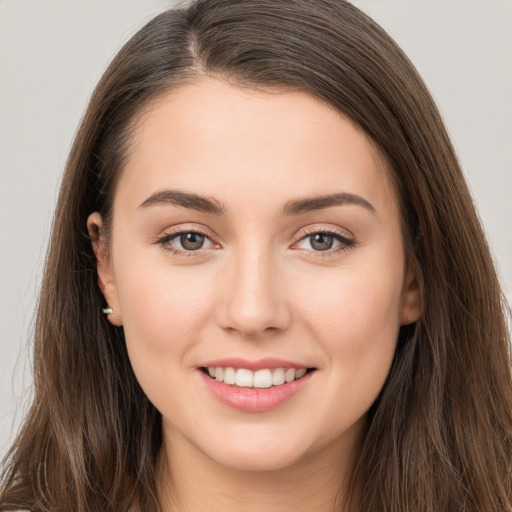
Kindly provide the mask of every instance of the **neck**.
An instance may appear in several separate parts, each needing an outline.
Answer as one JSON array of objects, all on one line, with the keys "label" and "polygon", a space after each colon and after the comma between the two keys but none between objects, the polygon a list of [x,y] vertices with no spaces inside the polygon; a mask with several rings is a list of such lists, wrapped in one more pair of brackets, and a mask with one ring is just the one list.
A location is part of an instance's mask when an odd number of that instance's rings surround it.
[{"label": "neck", "polygon": [[227,512],[243,510],[247,512],[288,512],[292,510],[299,512],[342,511],[347,489],[346,483],[355,459],[357,442],[350,443],[350,448],[346,449],[347,443],[340,442],[340,446],[333,447],[332,443],[326,448],[282,468],[262,471],[247,471],[225,466],[216,462],[187,442],[173,442],[165,437],[160,456],[158,479],[158,488],[163,512]]}]

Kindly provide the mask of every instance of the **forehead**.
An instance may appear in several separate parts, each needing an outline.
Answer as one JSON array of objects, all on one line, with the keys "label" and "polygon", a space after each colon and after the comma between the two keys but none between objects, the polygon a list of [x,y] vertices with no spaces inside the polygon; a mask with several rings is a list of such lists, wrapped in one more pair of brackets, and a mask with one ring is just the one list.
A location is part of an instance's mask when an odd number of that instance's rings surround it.
[{"label": "forehead", "polygon": [[243,89],[214,78],[205,78],[196,83],[182,86],[163,95],[146,110],[135,125],[130,156],[120,181],[117,195],[129,195],[134,203],[140,204],[150,193],[167,188],[180,189],[207,195],[213,195],[226,204],[232,203],[235,208],[243,207],[245,198],[253,198],[261,192],[256,208],[274,208],[289,197],[330,193],[341,191],[365,196],[383,210],[391,208],[396,213],[395,198],[385,160],[363,131],[344,115],[311,95],[301,92],[267,92]]}]

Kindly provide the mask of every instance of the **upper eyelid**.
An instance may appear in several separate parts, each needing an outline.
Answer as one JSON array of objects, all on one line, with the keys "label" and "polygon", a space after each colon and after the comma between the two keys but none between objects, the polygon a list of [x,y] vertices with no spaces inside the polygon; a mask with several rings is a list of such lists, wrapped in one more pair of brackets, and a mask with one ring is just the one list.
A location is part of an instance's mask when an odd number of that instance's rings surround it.
[{"label": "upper eyelid", "polygon": [[299,240],[302,240],[303,238],[313,234],[322,233],[331,234],[335,234],[347,239],[351,239],[354,237],[350,233],[345,230],[333,228],[309,227],[299,232],[300,236]]},{"label": "upper eyelid", "polygon": [[[319,233],[336,234],[342,236],[340,237],[351,239],[352,235],[345,230],[333,228],[327,228],[319,226],[314,227],[308,227],[301,230],[300,229],[297,235],[298,241],[310,235]],[[165,237],[174,236],[184,233],[197,233],[209,238],[212,242],[216,237],[210,234],[207,229],[185,226],[180,225],[177,228],[165,230],[163,234],[156,237],[157,241]]]},{"label": "upper eyelid", "polygon": [[177,236],[184,233],[197,233],[209,238],[213,240],[215,237],[210,232],[210,231],[201,227],[190,227],[181,225],[174,228],[167,228],[153,240],[157,241],[167,237],[172,237]]}]

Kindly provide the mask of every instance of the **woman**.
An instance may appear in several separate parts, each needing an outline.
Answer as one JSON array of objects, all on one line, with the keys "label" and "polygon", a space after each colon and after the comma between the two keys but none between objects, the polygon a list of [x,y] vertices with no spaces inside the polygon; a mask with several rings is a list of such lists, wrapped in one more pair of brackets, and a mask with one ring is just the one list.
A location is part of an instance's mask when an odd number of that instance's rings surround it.
[{"label": "woman", "polygon": [[502,295],[483,234],[452,148],[433,101],[409,61],[386,34],[355,7],[342,1],[200,0],[183,10],[171,10],[155,18],[126,44],[101,79],[78,132],[63,181],[43,285],[36,330],[34,403],[5,466],[0,503],[3,510],[214,510],[475,511],[512,511],[510,360]]}]

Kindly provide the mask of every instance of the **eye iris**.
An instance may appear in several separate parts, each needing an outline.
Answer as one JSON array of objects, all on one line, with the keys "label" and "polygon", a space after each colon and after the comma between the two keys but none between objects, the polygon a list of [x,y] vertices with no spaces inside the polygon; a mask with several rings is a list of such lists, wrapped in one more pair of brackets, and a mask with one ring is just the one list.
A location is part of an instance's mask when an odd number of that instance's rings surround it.
[{"label": "eye iris", "polygon": [[310,237],[311,241],[311,246],[316,250],[320,251],[324,251],[332,248],[334,240],[333,236],[331,235],[320,233],[315,234]]},{"label": "eye iris", "polygon": [[180,242],[183,248],[190,250],[197,250],[201,248],[204,242],[204,236],[198,233],[187,233],[180,236]]}]

